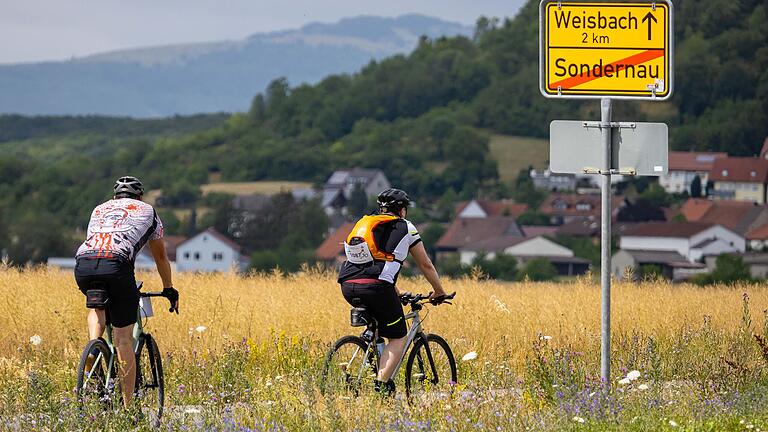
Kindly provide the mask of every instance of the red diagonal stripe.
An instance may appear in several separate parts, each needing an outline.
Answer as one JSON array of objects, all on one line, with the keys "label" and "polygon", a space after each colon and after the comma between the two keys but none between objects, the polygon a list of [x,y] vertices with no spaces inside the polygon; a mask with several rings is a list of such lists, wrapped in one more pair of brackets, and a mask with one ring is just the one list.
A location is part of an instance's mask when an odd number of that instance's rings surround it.
[{"label": "red diagonal stripe", "polygon": [[[635,66],[652,60],[664,56],[664,49],[655,49],[653,50],[648,50],[614,62],[609,64],[614,67],[619,64]],[[570,89],[579,85],[604,77],[605,76],[595,76],[593,74],[590,76],[583,76],[581,75],[567,78],[549,85],[549,90],[557,90],[558,87],[562,87],[562,89]],[[608,65],[604,65],[604,69]]]}]

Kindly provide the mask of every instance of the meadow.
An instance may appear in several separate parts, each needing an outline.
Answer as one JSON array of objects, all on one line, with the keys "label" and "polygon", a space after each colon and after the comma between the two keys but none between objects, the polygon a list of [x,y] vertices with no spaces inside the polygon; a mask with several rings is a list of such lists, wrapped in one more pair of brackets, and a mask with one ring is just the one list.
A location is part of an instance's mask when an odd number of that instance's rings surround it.
[{"label": "meadow", "polygon": [[[613,360],[610,386],[599,380],[600,324],[599,318],[600,288],[590,277],[566,283],[499,283],[475,277],[445,281],[446,290],[458,292],[455,304],[429,308],[424,328],[447,338],[458,360],[459,381],[452,396],[410,404],[402,395],[402,376],[397,379],[399,397],[385,399],[366,393],[357,398],[323,397],[318,386],[322,358],[329,345],[341,335],[360,333],[349,325],[349,311],[331,274],[308,268],[295,276],[276,273],[241,277],[233,274],[177,275],[175,282],[182,294],[181,315],[169,314],[164,303],[155,302],[155,314],[145,327],[160,342],[166,377],[167,413],[160,428],[168,430],[285,431],[323,430],[398,431],[445,430],[759,430],[768,428],[768,349],[763,342],[768,335],[768,290],[764,284],[703,288],[656,281],[613,285]],[[74,399],[77,360],[86,341],[84,301],[69,273],[52,270],[0,268],[0,427],[4,430],[149,430],[148,424],[134,424],[121,412],[80,411]],[[415,292],[428,290],[422,279],[401,280],[400,289]],[[149,291],[160,287],[156,274],[139,275]]]}]

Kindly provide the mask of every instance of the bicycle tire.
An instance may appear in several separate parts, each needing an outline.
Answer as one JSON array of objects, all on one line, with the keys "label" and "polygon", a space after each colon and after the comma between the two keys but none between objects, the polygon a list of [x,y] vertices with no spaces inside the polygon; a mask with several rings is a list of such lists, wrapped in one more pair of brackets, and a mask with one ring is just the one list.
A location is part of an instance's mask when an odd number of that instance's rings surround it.
[{"label": "bicycle tire", "polygon": [[[77,381],[76,390],[78,401],[81,406],[87,405],[96,401],[100,403],[105,402],[117,388],[111,385],[107,380],[107,374],[113,354],[104,340],[100,339],[88,341],[80,357],[77,372]],[[111,376],[114,381],[117,378],[113,370]],[[91,368],[87,372],[89,360],[91,360]],[[92,361],[90,357],[92,352],[96,354]]]},{"label": "bicycle tire", "polygon": [[[417,338],[409,354],[405,370],[405,384],[406,396],[410,401],[417,396],[430,394],[437,397],[451,397],[457,381],[457,370],[455,358],[447,342],[440,336],[433,334],[427,334],[426,339],[431,357],[426,353],[424,337]],[[437,374],[433,373],[433,364]]]},{"label": "bicycle tire", "polygon": [[134,391],[135,398],[143,411],[148,411],[149,415],[147,418],[154,427],[158,427],[163,413],[164,405],[164,379],[161,356],[156,342],[150,334],[146,333],[140,336],[136,351],[136,383]]},{"label": "bicycle tire", "polygon": [[326,395],[336,394],[343,396],[358,396],[361,390],[365,390],[366,382],[370,384],[369,388],[373,390],[373,382],[378,371],[378,355],[374,344],[369,344],[357,336],[348,335],[337,340],[330,349],[325,357],[321,379],[321,394]]}]

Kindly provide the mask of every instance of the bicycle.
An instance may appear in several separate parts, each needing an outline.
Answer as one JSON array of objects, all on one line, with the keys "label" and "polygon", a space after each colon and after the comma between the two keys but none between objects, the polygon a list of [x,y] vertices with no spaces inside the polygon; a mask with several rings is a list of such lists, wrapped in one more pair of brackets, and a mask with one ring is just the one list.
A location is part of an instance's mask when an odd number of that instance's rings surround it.
[{"label": "bicycle", "polygon": [[[140,303],[137,312],[137,322],[134,327],[133,334],[135,340],[136,378],[134,397],[142,412],[149,410],[150,414],[148,418],[155,428],[159,425],[163,413],[164,397],[164,380],[161,357],[158,346],[154,338],[144,330],[144,320],[153,315],[150,297],[166,297],[160,292],[140,293]],[[112,404],[122,406],[122,392],[119,387],[117,350],[112,341],[112,325],[107,323],[104,337],[89,341],[82,353],[78,366],[76,391],[79,403],[84,406],[90,403],[99,403],[108,408]],[[139,281],[136,286],[140,290],[143,284]],[[179,311],[172,306],[170,311]]]},{"label": "bicycle", "polygon": [[[428,334],[423,331],[420,312],[429,300],[429,295],[405,293],[400,298],[403,305],[410,305],[411,311],[405,315],[406,320],[410,320],[411,324],[407,332],[405,349],[396,367],[392,377],[396,377],[407,354],[404,373],[406,397],[409,401],[429,395],[450,396],[457,382],[457,370],[455,358],[447,342],[437,334]],[[326,355],[321,378],[321,392],[325,395],[338,390],[347,396],[358,396],[361,389],[367,387],[373,390],[373,382],[377,375],[383,340],[378,337],[378,324],[364,307],[353,307],[350,314],[350,320],[353,327],[366,326],[365,331],[359,336],[348,335],[337,340]],[[454,292],[443,299],[450,300],[456,296]],[[448,300],[443,303],[451,304]]]}]

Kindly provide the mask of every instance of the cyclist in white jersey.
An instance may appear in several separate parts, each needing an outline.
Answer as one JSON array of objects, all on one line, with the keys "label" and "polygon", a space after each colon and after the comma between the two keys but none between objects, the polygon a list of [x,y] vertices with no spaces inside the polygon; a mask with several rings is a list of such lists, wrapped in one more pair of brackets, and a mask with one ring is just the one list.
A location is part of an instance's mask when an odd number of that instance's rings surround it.
[{"label": "cyclist in white jersey", "polygon": [[79,288],[86,296],[86,306],[90,309],[87,320],[90,340],[102,337],[107,321],[113,325],[113,337],[122,366],[120,370],[120,378],[124,395],[124,403],[128,407],[133,395],[136,371],[135,366],[133,328],[136,322],[139,296],[134,274],[134,262],[137,254],[147,243],[153,256],[164,287],[163,292],[171,301],[173,309],[178,312],[178,291],[173,288],[171,269],[163,240],[163,225],[154,208],[141,200],[145,189],[136,177],[125,176],[117,180],[114,186],[114,198],[93,209],[88,227],[86,239],[78,249],[76,256],[75,278]]}]

